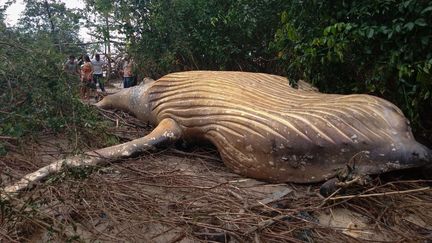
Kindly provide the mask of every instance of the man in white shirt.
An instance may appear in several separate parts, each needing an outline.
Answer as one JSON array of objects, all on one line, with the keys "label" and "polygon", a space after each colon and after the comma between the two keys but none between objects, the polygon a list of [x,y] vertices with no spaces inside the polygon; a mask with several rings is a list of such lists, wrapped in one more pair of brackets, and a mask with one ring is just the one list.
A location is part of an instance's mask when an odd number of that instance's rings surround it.
[{"label": "man in white shirt", "polygon": [[95,84],[99,84],[99,86],[102,92],[105,92],[104,83],[103,79],[102,81],[103,75],[103,67],[106,66],[106,62],[101,60],[100,61],[100,56],[99,54],[95,54],[95,60],[94,58],[91,62],[93,66],[94,71],[93,74],[93,82],[94,80]]}]

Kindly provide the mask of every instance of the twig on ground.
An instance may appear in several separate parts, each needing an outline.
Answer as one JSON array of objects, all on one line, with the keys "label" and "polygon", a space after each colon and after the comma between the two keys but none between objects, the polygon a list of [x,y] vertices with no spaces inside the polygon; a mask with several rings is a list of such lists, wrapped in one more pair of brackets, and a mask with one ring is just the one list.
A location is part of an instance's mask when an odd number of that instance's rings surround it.
[{"label": "twig on ground", "polygon": [[397,194],[404,194],[416,192],[425,191],[431,190],[431,187],[425,187],[421,188],[409,190],[401,191],[395,191],[379,193],[364,194],[354,195],[341,196],[330,198],[328,199],[331,200],[337,200],[344,199],[359,198],[374,197],[381,196],[385,196]]}]

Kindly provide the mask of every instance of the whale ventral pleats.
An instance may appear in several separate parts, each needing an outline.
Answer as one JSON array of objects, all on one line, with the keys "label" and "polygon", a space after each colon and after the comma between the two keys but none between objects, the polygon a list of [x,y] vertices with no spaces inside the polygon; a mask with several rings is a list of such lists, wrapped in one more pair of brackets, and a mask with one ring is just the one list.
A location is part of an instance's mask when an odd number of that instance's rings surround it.
[{"label": "whale ventral pleats", "polygon": [[[140,117],[157,123],[168,118],[174,120],[182,130],[182,137],[190,139],[207,140],[216,146],[225,164],[235,171],[243,175],[259,179],[282,182],[315,182],[325,180],[335,175],[352,157],[361,152],[367,151],[364,161],[357,165],[362,173],[376,173],[424,165],[430,156],[430,150],[414,140],[406,119],[398,107],[385,100],[371,95],[344,95],[320,93],[315,87],[301,80],[297,83],[297,87],[293,88],[286,77],[261,73],[218,71],[190,71],[169,74],[150,84],[146,89],[139,90],[133,105],[146,112],[139,113]],[[382,166],[387,163],[395,165],[398,160],[398,166]]]}]

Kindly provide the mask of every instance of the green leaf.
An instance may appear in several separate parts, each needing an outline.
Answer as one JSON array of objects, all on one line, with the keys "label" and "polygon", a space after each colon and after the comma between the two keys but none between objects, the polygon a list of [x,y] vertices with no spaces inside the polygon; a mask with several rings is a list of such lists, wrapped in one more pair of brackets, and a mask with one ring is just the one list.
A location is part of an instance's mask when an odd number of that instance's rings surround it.
[{"label": "green leaf", "polygon": [[402,3],[404,8],[406,8],[410,5],[412,1],[410,0],[408,1],[406,1]]},{"label": "green leaf", "polygon": [[323,32],[324,37],[325,36],[329,36],[328,35],[331,31],[332,26],[329,26],[325,28]]},{"label": "green leaf", "polygon": [[420,18],[416,20],[415,23],[416,25],[420,26],[424,27],[422,26],[427,26],[427,25],[426,21],[422,18]]},{"label": "green leaf", "polygon": [[429,42],[429,37],[428,36],[424,36],[420,38],[421,42],[423,46],[427,46]]},{"label": "green leaf", "polygon": [[367,36],[369,39],[373,37],[374,33],[374,29],[370,28],[367,33]]},{"label": "green leaf", "polygon": [[384,33],[382,34],[387,34],[389,31],[386,26],[383,26],[379,27],[379,32]]},{"label": "green leaf", "polygon": [[391,36],[392,37],[394,32],[392,31],[390,31],[387,36],[389,40],[390,38],[391,40]]},{"label": "green leaf", "polygon": [[288,22],[289,20],[288,15],[286,11],[284,11],[283,13],[282,11],[281,18],[281,22],[284,24]]},{"label": "green leaf", "polygon": [[410,22],[404,25],[404,27],[408,29],[410,31],[414,28],[415,24],[412,22]]},{"label": "green leaf", "polygon": [[400,32],[401,30],[401,26],[399,23],[397,26],[396,24],[395,30],[396,32]]},{"label": "green leaf", "polygon": [[424,14],[428,12],[432,11],[432,6],[428,6],[430,7],[426,7],[421,13],[422,14]]},{"label": "green leaf", "polygon": [[333,47],[335,43],[335,42],[334,38],[331,37],[327,39],[327,46],[329,47]]}]

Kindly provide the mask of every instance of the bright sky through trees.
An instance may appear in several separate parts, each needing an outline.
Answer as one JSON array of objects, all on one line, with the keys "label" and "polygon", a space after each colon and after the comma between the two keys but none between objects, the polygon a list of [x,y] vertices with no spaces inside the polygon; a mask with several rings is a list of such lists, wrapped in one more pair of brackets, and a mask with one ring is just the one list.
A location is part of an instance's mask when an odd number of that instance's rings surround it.
[{"label": "bright sky through trees", "polygon": [[[24,10],[25,6],[22,0],[17,0],[16,2],[9,7],[8,8],[6,12],[6,23],[8,26],[12,26],[16,25],[20,17],[20,16]],[[65,3],[66,7],[69,8],[77,8],[82,9],[86,6],[82,0],[76,0],[72,1],[68,0],[61,0],[59,1]],[[79,33],[81,37],[82,37],[84,41],[89,41],[92,37],[86,33],[90,30],[82,26]],[[0,6],[4,5],[7,1],[8,0],[0,0]]]}]

